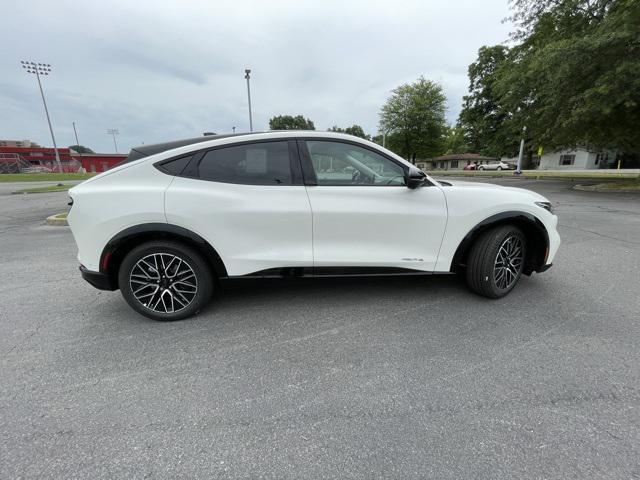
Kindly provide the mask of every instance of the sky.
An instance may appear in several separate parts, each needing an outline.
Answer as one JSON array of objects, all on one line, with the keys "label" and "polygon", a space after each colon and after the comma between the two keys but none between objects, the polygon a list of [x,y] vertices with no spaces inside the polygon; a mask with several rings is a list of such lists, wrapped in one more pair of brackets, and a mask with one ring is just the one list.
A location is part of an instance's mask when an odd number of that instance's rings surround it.
[{"label": "sky", "polygon": [[42,80],[58,147],[76,144],[72,125],[75,121],[80,143],[100,153],[115,152],[113,141],[106,129],[118,129],[118,151],[125,152],[137,145],[200,136],[204,131],[227,133],[249,131],[245,68],[250,68],[254,131],[268,130],[268,119],[278,114],[300,114],[314,121],[317,130],[360,124],[368,134],[376,134],[380,109],[395,87],[423,76],[441,84],[447,97],[447,120],[454,124],[468,86],[467,69],[481,46],[506,42],[511,25],[501,22],[509,13],[507,0],[340,0],[197,1],[23,0],[3,4],[3,27],[0,32],[0,139],[28,139],[50,147],[52,143],[35,77],[21,69],[21,59],[52,64],[52,74]]}]

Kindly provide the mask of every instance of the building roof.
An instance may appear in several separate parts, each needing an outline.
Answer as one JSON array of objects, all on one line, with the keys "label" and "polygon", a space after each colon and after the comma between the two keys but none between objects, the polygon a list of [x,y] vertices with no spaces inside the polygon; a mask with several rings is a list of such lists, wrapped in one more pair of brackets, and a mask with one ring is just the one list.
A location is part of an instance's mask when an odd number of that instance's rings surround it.
[{"label": "building roof", "polygon": [[483,156],[479,154],[475,153],[461,153],[459,154],[449,154],[428,159],[426,159],[430,161],[451,160],[460,160],[481,161],[485,161],[500,160],[496,157],[491,157]]}]

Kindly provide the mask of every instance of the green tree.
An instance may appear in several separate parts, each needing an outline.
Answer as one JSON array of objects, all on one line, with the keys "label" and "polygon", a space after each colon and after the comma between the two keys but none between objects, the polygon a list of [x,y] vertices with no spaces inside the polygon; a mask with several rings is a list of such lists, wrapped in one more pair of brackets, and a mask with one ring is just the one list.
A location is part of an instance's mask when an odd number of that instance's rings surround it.
[{"label": "green tree", "polygon": [[512,36],[518,43],[510,50],[508,66],[499,68],[496,89],[504,108],[513,113],[513,124],[519,129],[526,124],[529,134],[536,143],[550,149],[583,145],[599,148],[617,148],[626,152],[640,152],[640,19],[640,2],[636,0],[514,0],[512,21],[518,26]]},{"label": "green tree", "polygon": [[70,149],[82,154],[83,153],[96,153],[91,149],[90,148],[80,145],[74,145],[67,147]]},{"label": "green tree", "polygon": [[361,126],[355,124],[350,127],[344,128],[345,129],[335,126],[329,128],[328,131],[348,134],[365,139],[370,139],[370,136],[365,133]]},{"label": "green tree", "polygon": [[470,150],[465,138],[464,131],[459,125],[447,127],[445,134],[443,145],[443,154],[466,153]]},{"label": "green tree", "polygon": [[442,152],[443,144],[443,136],[446,129],[445,114],[446,98],[440,85],[421,76],[416,82],[402,85],[393,90],[391,96],[382,108],[380,114],[380,130],[387,133],[388,147],[414,162],[418,158],[424,158],[436,156]]},{"label": "green tree", "polygon": [[518,126],[513,124],[511,115],[496,87],[502,73],[510,67],[508,55],[509,51],[504,45],[484,46],[479,49],[477,60],[468,67],[469,85],[469,94],[463,97],[463,106],[459,116],[459,124],[464,134],[465,140],[471,151],[490,156],[509,156],[514,155],[518,148]]},{"label": "green tree", "polygon": [[272,130],[315,130],[314,123],[310,119],[306,119],[301,115],[294,116],[288,115],[273,116],[269,121],[269,128]]},{"label": "green tree", "polygon": [[386,147],[395,152],[401,152],[401,146],[403,141],[402,136],[398,133],[391,133],[386,134],[383,142],[383,135],[381,134],[376,135],[371,138],[372,141],[382,146],[384,142]]}]

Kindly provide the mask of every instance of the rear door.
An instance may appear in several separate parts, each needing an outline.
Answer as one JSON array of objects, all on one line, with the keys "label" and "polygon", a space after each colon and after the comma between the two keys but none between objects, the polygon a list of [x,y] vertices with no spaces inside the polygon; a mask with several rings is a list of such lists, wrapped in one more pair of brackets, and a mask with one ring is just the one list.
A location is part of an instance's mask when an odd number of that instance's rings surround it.
[{"label": "rear door", "polygon": [[278,139],[217,147],[196,155],[182,174],[176,177],[166,193],[166,216],[168,222],[192,230],[207,240],[219,253],[230,276],[244,275],[280,267],[309,267],[313,266],[311,213],[308,197],[303,184],[295,140]]},{"label": "rear door", "polygon": [[386,267],[433,271],[446,226],[447,210],[443,192],[437,185],[413,189],[407,188],[404,180],[405,166],[380,152],[356,143],[326,139],[308,139],[299,142],[302,164],[313,216],[313,246],[315,267]]}]

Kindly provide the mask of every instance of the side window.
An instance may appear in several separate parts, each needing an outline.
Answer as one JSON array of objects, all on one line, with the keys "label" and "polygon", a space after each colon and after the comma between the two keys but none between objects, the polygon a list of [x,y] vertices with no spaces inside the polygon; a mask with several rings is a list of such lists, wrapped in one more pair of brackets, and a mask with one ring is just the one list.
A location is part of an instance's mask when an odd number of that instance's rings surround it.
[{"label": "side window", "polygon": [[345,143],[321,140],[307,140],[307,145],[317,180],[317,185],[360,185],[393,186],[405,185],[403,167],[381,155],[368,149],[354,145]]},{"label": "side window", "polygon": [[216,182],[253,185],[291,185],[291,167],[287,140],[280,142],[268,142],[234,146],[212,150],[206,153],[200,161],[197,169],[199,178]]},{"label": "side window", "polygon": [[192,155],[188,155],[162,163],[157,165],[160,170],[168,174],[173,176],[180,175],[188,164],[192,157]]}]

